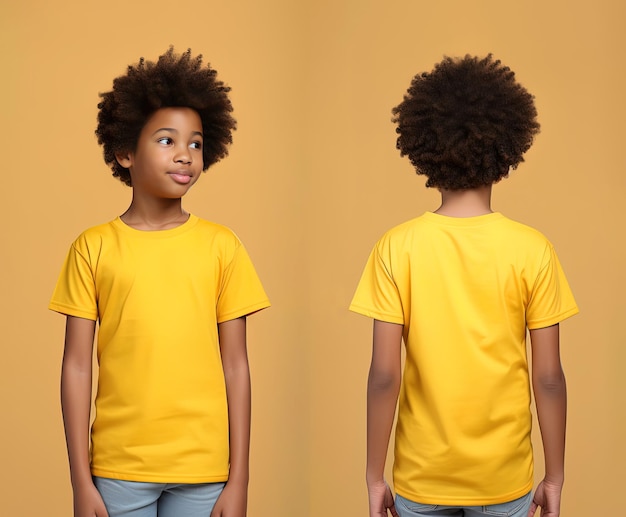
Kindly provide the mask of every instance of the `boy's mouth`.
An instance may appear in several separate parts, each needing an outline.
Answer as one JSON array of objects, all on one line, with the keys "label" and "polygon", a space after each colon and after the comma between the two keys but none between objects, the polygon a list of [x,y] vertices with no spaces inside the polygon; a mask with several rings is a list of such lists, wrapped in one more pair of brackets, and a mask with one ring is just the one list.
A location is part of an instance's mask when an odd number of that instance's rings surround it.
[{"label": "boy's mouth", "polygon": [[188,174],[177,172],[170,172],[172,173],[168,173],[172,178],[175,182],[182,184],[188,184],[191,180],[191,176]]}]

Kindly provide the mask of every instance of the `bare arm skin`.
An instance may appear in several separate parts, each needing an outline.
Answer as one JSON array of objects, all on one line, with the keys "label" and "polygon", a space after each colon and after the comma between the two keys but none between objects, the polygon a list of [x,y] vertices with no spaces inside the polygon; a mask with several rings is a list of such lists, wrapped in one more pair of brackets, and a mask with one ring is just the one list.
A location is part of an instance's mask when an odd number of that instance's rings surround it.
[{"label": "bare arm skin", "polygon": [[69,316],[67,316],[65,342],[61,379],[61,399],[74,500],[74,517],[108,517],[103,501],[93,483],[90,470],[89,457],[89,433],[92,380],[92,358],[95,327],[95,321]]},{"label": "bare arm skin", "polygon": [[530,330],[532,353],[532,381],[545,458],[545,475],[535,492],[528,516],[533,516],[540,505],[542,517],[559,517],[560,513],[561,492],[564,480],[564,461],[567,399],[565,377],[561,365],[559,347],[559,324],[546,328]]},{"label": "bare arm skin", "polygon": [[387,517],[389,512],[395,517],[399,516],[394,506],[393,495],[384,478],[384,470],[387,452],[401,381],[401,348],[403,325],[401,325],[374,320],[372,359],[368,378],[367,395],[367,460],[366,477],[369,499],[369,517]]},{"label": "bare arm skin", "polygon": [[251,394],[250,375],[247,355],[246,336],[246,318],[242,317],[218,324],[220,347],[225,378],[228,405],[230,452],[230,468],[229,479],[212,512],[211,517],[245,517],[247,513],[247,497],[249,474],[249,453],[251,410]]}]

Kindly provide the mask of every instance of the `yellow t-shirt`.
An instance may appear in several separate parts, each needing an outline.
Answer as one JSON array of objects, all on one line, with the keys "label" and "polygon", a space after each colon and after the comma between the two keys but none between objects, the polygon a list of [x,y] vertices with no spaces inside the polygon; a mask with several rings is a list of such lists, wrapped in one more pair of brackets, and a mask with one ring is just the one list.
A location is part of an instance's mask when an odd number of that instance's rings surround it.
[{"label": "yellow t-shirt", "polygon": [[496,213],[468,218],[456,218],[427,213],[387,232],[377,244],[371,254],[350,307],[352,311],[383,321],[404,325],[406,359],[400,395],[395,450],[394,483],[397,493],[410,500],[428,504],[453,505],[497,504],[521,497],[531,490],[533,481],[531,437],[530,393],[526,352],[526,330],[551,326],[579,312],[552,245],[539,232]]},{"label": "yellow t-shirt", "polygon": [[226,481],[229,470],[228,418],[226,394],[216,324],[250,314],[270,305],[246,251],[238,239],[228,228],[191,216],[182,226],[162,231],[139,231],[128,226],[119,219],[87,230],[73,243],[66,259],[49,308],[63,314],[99,321],[97,353],[99,373],[95,420],[92,427],[92,473],[98,476],[132,481],[193,483]]}]

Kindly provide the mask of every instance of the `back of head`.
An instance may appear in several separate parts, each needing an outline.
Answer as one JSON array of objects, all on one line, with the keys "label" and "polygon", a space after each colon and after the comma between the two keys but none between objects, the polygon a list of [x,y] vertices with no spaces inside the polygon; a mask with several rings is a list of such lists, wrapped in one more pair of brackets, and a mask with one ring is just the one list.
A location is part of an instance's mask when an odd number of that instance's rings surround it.
[{"label": "back of head", "polygon": [[397,148],[408,157],[418,173],[427,176],[426,186],[449,190],[464,190],[492,184],[503,178],[523,160],[523,155],[530,147],[539,129],[533,98],[515,79],[515,74],[498,60],[494,60],[491,55],[481,59],[469,55],[461,59],[444,58],[432,71],[416,75],[401,104],[393,109],[394,121],[397,125]]}]

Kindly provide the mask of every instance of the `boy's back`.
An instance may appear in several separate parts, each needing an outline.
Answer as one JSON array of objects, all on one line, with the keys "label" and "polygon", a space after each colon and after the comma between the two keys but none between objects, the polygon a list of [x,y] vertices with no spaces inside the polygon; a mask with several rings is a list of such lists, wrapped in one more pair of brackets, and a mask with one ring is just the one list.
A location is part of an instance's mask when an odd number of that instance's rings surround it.
[{"label": "boy's back", "polygon": [[[372,361],[368,377],[367,471],[370,517],[426,515],[488,515],[531,516],[539,505],[547,515],[558,517],[564,474],[566,387],[560,360],[558,323],[578,311],[551,244],[540,234],[491,210],[492,187],[520,164],[539,130],[533,98],[515,79],[515,73],[490,55],[481,59],[467,55],[461,59],[444,58],[432,71],[415,74],[402,102],[393,109],[398,149],[442,196],[440,208],[389,231],[374,247],[350,309],[374,318]],[[545,476],[531,499],[533,474],[530,432],[530,389],[525,340],[527,328],[531,335],[533,387],[544,447]],[[383,476],[386,454],[398,397],[400,398],[394,476],[397,504]],[[407,354],[403,379],[401,369],[401,344],[404,338]]]},{"label": "boy's back", "polygon": [[530,438],[530,395],[525,341],[526,329],[553,325],[577,311],[552,246],[539,232],[496,213],[467,218],[449,217],[429,212],[394,228],[379,241],[371,255],[350,309],[378,320],[403,324],[407,352],[398,418],[394,479],[395,491],[407,498],[419,502],[454,505],[495,503],[520,497],[532,488],[532,454]]}]

